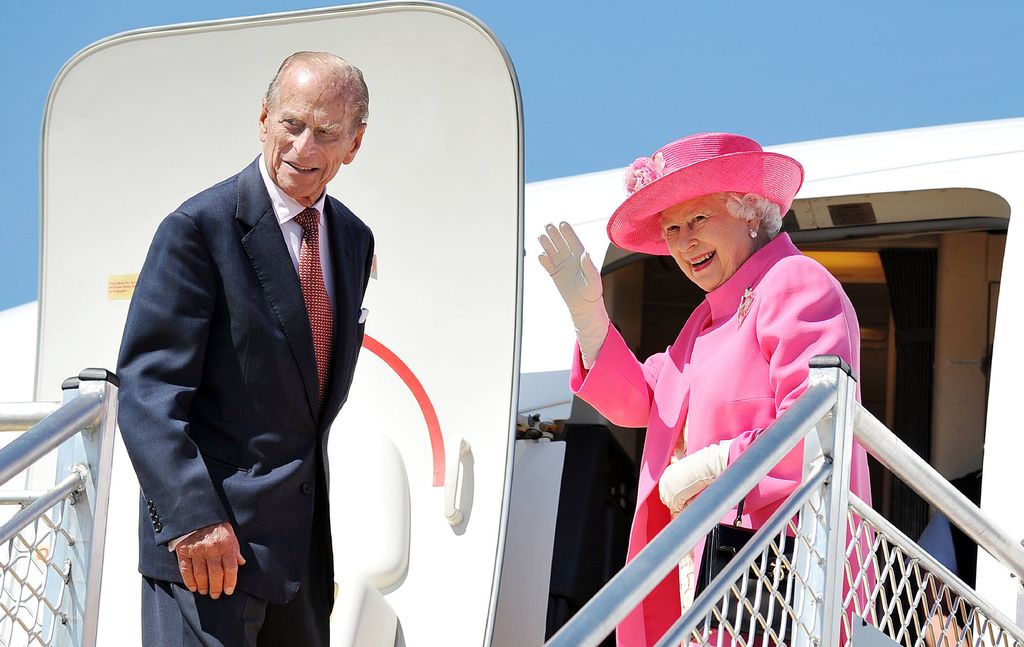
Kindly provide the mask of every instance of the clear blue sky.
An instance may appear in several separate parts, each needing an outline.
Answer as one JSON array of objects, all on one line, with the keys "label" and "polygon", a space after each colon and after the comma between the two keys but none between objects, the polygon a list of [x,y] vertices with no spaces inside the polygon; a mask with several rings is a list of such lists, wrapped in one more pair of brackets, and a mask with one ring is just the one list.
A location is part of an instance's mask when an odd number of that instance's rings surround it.
[{"label": "clear blue sky", "polygon": [[[769,144],[856,133],[1024,115],[1024,50],[1020,44],[1024,4],[1015,0],[982,3],[869,0],[861,2],[795,2],[650,0],[643,2],[532,0],[466,0],[456,3],[488,24],[507,47],[519,76],[525,109],[527,181],[623,166],[678,136],[705,129],[741,132]],[[0,161],[0,310],[37,298],[39,140],[42,114],[50,84],[64,62],[89,43],[121,31],[166,24],[310,8],[324,4],[299,0],[179,0],[163,2],[131,0],[21,2],[0,0],[0,69],[4,91],[0,106],[4,151]]]}]

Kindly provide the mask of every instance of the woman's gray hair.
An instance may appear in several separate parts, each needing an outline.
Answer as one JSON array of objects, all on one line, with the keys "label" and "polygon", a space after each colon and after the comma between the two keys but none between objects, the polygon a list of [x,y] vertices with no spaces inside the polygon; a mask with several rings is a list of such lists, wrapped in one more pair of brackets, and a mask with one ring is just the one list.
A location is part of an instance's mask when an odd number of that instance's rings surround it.
[{"label": "woman's gray hair", "polygon": [[727,192],[724,200],[725,206],[730,215],[745,221],[749,224],[759,222],[762,228],[770,239],[775,237],[781,229],[782,223],[782,217],[780,207],[763,196],[751,193],[743,194],[735,192]]}]

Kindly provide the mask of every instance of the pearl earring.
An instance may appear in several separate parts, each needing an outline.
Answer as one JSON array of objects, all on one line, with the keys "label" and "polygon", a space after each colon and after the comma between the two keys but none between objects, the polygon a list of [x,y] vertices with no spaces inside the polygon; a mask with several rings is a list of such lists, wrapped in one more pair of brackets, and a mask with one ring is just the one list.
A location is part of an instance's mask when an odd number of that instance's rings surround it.
[{"label": "pearl earring", "polygon": [[749,234],[752,239],[757,237],[757,233],[754,229],[750,229],[749,232]]}]

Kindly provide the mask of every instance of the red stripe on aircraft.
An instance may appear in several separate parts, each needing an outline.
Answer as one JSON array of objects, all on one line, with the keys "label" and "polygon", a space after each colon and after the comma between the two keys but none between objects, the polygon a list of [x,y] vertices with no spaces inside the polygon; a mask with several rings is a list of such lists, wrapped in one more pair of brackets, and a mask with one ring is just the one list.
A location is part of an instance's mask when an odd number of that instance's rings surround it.
[{"label": "red stripe on aircraft", "polygon": [[427,426],[433,457],[433,487],[444,486],[445,474],[444,446],[442,434],[437,416],[429,397],[421,383],[409,367],[393,352],[371,336],[364,334],[363,347],[381,358],[402,380],[413,394],[420,408]]}]

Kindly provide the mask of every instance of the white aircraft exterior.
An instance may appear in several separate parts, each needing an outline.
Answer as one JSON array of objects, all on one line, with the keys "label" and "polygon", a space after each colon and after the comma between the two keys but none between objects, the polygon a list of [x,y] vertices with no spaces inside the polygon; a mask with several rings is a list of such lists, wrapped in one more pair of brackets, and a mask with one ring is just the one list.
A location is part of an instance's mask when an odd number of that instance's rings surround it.
[{"label": "white aircraft exterior", "polygon": [[[131,289],[158,221],[189,195],[236,172],[257,155],[256,122],[261,94],[278,61],[297,49],[337,50],[362,68],[371,86],[371,122],[361,155],[328,187],[375,230],[378,273],[367,294],[369,344],[362,353],[352,391],[330,439],[332,512],[341,595],[334,621],[337,642],[358,630],[360,613],[412,644],[474,645],[541,645],[565,443],[514,439],[517,417],[605,423],[596,413],[572,398],[567,381],[574,337],[566,309],[538,262],[536,238],[546,222],[570,221],[604,273],[611,319],[641,348],[654,343],[651,321],[677,331],[688,312],[673,294],[656,292],[665,264],[610,247],[603,228],[624,195],[621,169],[522,185],[522,111],[515,75],[501,45],[480,23],[449,7],[387,3],[155,29],[113,37],[83,51],[65,66],[50,92],[43,137],[41,287],[37,321],[31,304],[0,313],[0,343],[20,373],[36,380],[0,383],[0,400],[58,400],[61,380],[87,366],[113,367]],[[1024,519],[1015,511],[1021,444],[1015,370],[1024,353],[1024,225],[1009,216],[1024,200],[1024,118],[846,137],[770,147],[799,159],[808,174],[786,226],[800,246],[824,262],[851,291],[863,285],[865,358],[861,385],[889,426],[898,397],[895,381],[896,329],[886,311],[885,276],[880,250],[934,249],[936,264],[931,462],[950,479],[984,468],[983,509],[1015,536],[1024,538]],[[98,644],[137,644],[139,608],[136,563],[137,483],[121,444],[115,456]],[[984,553],[978,563],[978,590],[1017,623],[1020,585]],[[104,150],[132,150],[132,164],[92,165],[88,154],[101,144]],[[613,430],[628,454],[636,451],[636,430]],[[45,464],[30,471],[27,480],[46,479]],[[39,331],[35,358],[24,352]]]}]

